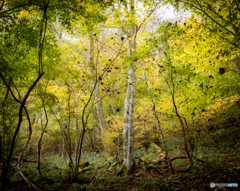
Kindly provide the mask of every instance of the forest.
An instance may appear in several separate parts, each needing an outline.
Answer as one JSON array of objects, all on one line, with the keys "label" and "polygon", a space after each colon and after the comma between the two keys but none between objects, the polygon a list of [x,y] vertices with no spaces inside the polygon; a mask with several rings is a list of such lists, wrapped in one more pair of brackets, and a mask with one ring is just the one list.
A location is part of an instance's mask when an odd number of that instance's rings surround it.
[{"label": "forest", "polygon": [[[236,0],[0,0],[0,184],[1,190],[52,190],[75,191],[80,190],[169,191],[180,190],[193,191],[212,190],[216,191],[239,190],[240,174],[240,19],[240,2]],[[173,9],[174,16],[170,18],[168,8]]]}]

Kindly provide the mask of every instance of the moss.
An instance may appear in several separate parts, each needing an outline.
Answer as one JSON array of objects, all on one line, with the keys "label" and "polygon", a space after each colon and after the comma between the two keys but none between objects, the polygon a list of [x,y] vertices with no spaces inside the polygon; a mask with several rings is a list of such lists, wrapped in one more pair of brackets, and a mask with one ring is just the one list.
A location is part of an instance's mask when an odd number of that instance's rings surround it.
[{"label": "moss", "polygon": [[86,167],[81,169],[79,167],[79,173],[82,173],[89,170],[92,170],[93,168],[89,166],[90,167]]},{"label": "moss", "polygon": [[123,171],[124,166],[123,163],[119,169],[116,174],[119,175],[120,175],[124,172]]},{"label": "moss", "polygon": [[168,168],[168,166],[164,164],[160,164],[162,165],[156,165],[156,167],[161,169]]},{"label": "moss", "polygon": [[81,159],[79,163],[79,168],[84,168],[88,166],[89,166],[89,162],[85,159]]},{"label": "moss", "polygon": [[127,170],[126,166],[123,164],[117,172],[117,175],[119,175],[123,173],[125,176],[132,174],[133,174],[136,168],[135,160],[133,160],[133,165],[131,169]]}]

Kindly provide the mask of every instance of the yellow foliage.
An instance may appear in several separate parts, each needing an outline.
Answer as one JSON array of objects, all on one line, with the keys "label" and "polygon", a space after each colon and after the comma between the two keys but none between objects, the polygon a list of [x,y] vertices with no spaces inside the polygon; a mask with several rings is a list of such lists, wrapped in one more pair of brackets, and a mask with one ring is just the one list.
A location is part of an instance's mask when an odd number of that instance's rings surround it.
[{"label": "yellow foliage", "polygon": [[28,106],[28,108],[34,108],[35,107],[31,102]]},{"label": "yellow foliage", "polygon": [[28,17],[29,16],[29,12],[27,11],[21,11],[19,16],[20,18],[24,17]]}]

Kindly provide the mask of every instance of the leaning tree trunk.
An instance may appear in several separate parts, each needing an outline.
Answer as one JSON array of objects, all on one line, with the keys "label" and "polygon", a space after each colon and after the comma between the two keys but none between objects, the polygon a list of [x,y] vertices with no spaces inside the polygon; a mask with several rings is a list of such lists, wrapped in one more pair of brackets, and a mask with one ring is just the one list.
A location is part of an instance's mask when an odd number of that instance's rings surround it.
[{"label": "leaning tree trunk", "polygon": [[[168,87],[169,87],[170,92],[172,99],[172,101],[175,111],[176,114],[179,119],[182,129],[183,136],[184,142],[184,146],[185,150],[190,162],[190,167],[194,166],[193,165],[193,161],[190,155],[187,147],[187,143],[185,130],[185,126],[177,108],[176,102],[175,99],[175,86],[173,78],[173,67],[170,55],[169,56],[166,52],[165,55],[169,63],[170,67],[170,81],[168,81],[166,77],[164,77]],[[166,38],[165,40],[166,42],[167,43],[168,43]],[[169,45],[167,44],[168,46],[169,49]],[[171,86],[172,84],[172,88]]]},{"label": "leaning tree trunk", "polygon": [[151,95],[151,92],[146,79],[146,76],[144,68],[141,63],[141,67],[143,71],[144,77],[144,81],[146,85],[149,97],[150,97],[151,101],[153,106],[152,109],[154,113],[154,115],[157,121],[157,129],[159,134],[161,138],[162,143],[166,156],[167,162],[171,172],[171,174],[174,174],[175,173],[173,168],[172,163],[168,154],[168,152],[164,138],[163,131],[162,133],[162,128],[158,117],[155,109],[155,103]]}]

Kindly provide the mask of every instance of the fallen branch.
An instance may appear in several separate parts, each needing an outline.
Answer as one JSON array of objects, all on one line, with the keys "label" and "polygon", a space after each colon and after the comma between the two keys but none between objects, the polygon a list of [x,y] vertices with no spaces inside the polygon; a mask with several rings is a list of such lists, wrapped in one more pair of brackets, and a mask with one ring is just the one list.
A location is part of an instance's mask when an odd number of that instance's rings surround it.
[{"label": "fallen branch", "polygon": [[174,157],[169,160],[173,161],[177,159],[188,159],[188,157],[186,156],[176,156],[178,157]]},{"label": "fallen branch", "polygon": [[111,171],[113,167],[120,163],[120,161],[116,161],[118,162],[113,163],[108,170],[110,170]]},{"label": "fallen branch", "polygon": [[151,166],[157,173],[162,174],[164,173],[162,172],[160,172],[154,165],[152,166]]},{"label": "fallen branch", "polygon": [[[29,162],[29,163],[33,162],[34,163],[38,163],[38,161],[25,159],[26,158],[22,158],[21,161],[25,162]],[[19,157],[12,157],[13,162],[14,161],[18,161]],[[40,164],[42,164],[41,162]]]}]

